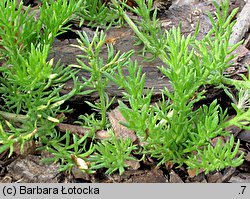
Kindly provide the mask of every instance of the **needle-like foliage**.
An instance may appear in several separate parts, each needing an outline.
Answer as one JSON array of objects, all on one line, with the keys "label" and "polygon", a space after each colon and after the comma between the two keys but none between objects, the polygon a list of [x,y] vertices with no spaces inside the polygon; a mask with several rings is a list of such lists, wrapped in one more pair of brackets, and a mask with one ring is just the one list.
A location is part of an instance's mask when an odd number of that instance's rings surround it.
[{"label": "needle-like foliage", "polygon": [[[169,162],[195,170],[208,172],[223,169],[230,166],[236,167],[243,163],[243,153],[239,153],[240,144],[227,129],[233,125],[249,130],[250,119],[249,99],[250,77],[242,76],[242,80],[233,80],[225,76],[224,72],[230,65],[235,56],[233,52],[240,44],[230,45],[229,40],[234,23],[233,18],[238,9],[234,9],[228,16],[229,1],[222,1],[219,6],[215,1],[215,17],[209,14],[212,28],[203,39],[198,40],[199,25],[194,34],[183,35],[180,27],[174,27],[167,31],[162,29],[157,18],[157,10],[151,15],[153,1],[135,0],[137,7],[131,8],[125,5],[122,1],[112,0],[111,10],[97,1],[66,1],[62,0],[54,1],[44,1],[40,11],[40,18],[35,18],[35,14],[29,14],[30,8],[22,11],[22,2],[17,8],[16,1],[2,0],[0,4],[0,56],[2,61],[0,81],[0,92],[3,103],[0,112],[2,122],[0,126],[0,154],[10,148],[9,157],[13,152],[15,143],[19,142],[22,150],[30,139],[35,138],[41,142],[40,150],[46,150],[54,155],[48,161],[61,161],[61,171],[72,170],[75,165],[84,172],[91,173],[98,169],[105,168],[108,175],[118,170],[121,175],[130,161],[137,161],[133,154],[144,157],[149,156],[158,160],[158,166]],[[162,99],[154,104],[150,103],[155,89],[145,90],[146,75],[136,61],[131,61],[132,51],[121,54],[115,52],[114,47],[106,43],[106,37],[103,31],[97,29],[92,39],[84,32],[79,34],[78,45],[74,45],[81,50],[82,54],[77,57],[78,65],[65,66],[48,59],[49,54],[54,38],[68,29],[67,23],[76,11],[81,12],[82,20],[88,21],[90,26],[107,25],[111,17],[110,11],[123,18],[137,35],[139,44],[144,44],[143,51],[152,54],[152,59],[158,57],[165,63],[158,68],[164,77],[169,79],[172,89],[164,88],[162,92]],[[85,135],[77,135],[68,131],[64,132],[57,132],[56,125],[64,119],[57,116],[64,111],[61,106],[64,102],[77,94],[87,95],[95,92],[99,98],[96,102],[86,102],[95,113],[80,116],[78,123],[87,129]],[[109,98],[107,89],[112,81],[122,91],[123,100],[118,100],[119,110],[125,119],[120,123],[135,133],[138,138],[135,143],[128,139],[118,139],[108,119],[107,114],[114,100]],[[228,118],[227,110],[222,110],[216,99],[211,104],[195,107],[196,103],[202,99],[206,98],[206,84],[222,87],[232,100],[232,107],[236,110],[236,115],[233,119]],[[59,94],[65,82],[72,78],[75,85],[71,92],[64,95]],[[110,137],[101,141],[94,140],[98,130],[109,132]],[[134,21],[126,14],[127,8],[140,16],[140,20]],[[78,70],[82,70],[88,75],[82,78],[81,86],[75,76]],[[238,92],[238,96],[232,95],[227,85],[234,85]],[[104,47],[108,52],[106,58],[102,55]]]}]

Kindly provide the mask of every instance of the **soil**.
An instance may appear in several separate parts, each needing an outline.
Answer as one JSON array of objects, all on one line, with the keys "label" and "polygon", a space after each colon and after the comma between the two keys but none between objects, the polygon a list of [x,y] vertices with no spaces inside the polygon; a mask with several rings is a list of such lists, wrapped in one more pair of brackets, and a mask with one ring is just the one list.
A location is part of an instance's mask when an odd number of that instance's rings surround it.
[{"label": "soil", "polygon": [[[127,171],[121,176],[118,174],[106,175],[103,170],[99,170],[96,174],[88,175],[75,168],[71,172],[58,172],[59,163],[45,164],[40,161],[50,155],[43,151],[38,154],[34,154],[32,150],[23,155],[17,154],[11,158],[6,158],[6,154],[0,154],[0,182],[30,182],[34,183],[43,182],[97,182],[108,183],[112,182],[155,183],[162,183],[166,182],[175,183],[191,183],[196,182],[200,183],[215,182],[220,182],[245,183],[250,182],[250,131],[239,129],[232,126],[231,132],[235,134],[241,141],[241,145],[240,149],[246,153],[244,164],[236,168],[227,168],[219,172],[215,172],[205,175],[202,171],[197,177],[191,174],[183,167],[177,169],[174,165],[165,165],[164,167],[158,168],[155,160],[149,158],[145,163],[138,165],[136,163],[131,165]],[[197,22],[200,21],[200,33],[198,37],[201,38],[210,30],[211,26],[209,19],[206,13],[215,11],[211,1],[177,1],[168,9],[160,9],[159,18],[162,23],[162,28],[169,29],[173,26],[177,26],[181,21],[182,25],[182,32],[185,34],[194,33]],[[109,30],[105,32],[107,36],[107,41],[112,42],[116,51],[126,52],[134,48],[135,53],[131,59],[136,60],[143,67],[143,71],[147,75],[145,89],[154,88],[154,92],[153,101],[157,101],[161,96],[160,89],[166,87],[171,90],[171,86],[167,78],[163,78],[157,67],[163,64],[159,59],[149,62],[144,61],[140,52],[143,46],[134,46],[135,35],[127,25],[121,28],[113,27]],[[95,30],[85,26],[80,29],[73,23],[70,31],[56,39],[55,39],[50,57],[55,59],[55,61],[61,60],[64,65],[77,64],[76,57],[82,53],[78,48],[73,47],[71,44],[77,44],[76,30],[85,31],[89,37],[93,36]],[[247,64],[250,65],[250,46],[246,41],[245,45],[241,45],[237,51],[238,55],[233,64],[225,73],[232,78],[239,78],[239,74],[247,74]],[[66,103],[74,110],[73,114],[67,115],[67,121],[71,123],[80,115],[91,109],[84,103],[85,100],[94,101],[99,98],[95,93],[87,96],[78,95]],[[224,109],[230,105],[230,101],[223,91],[208,85],[207,87],[208,93],[207,98],[199,103],[209,103],[216,98]],[[111,97],[116,96],[116,99],[122,99],[121,90],[118,90],[117,86],[110,84],[107,89],[108,95]],[[231,10],[236,7],[240,8],[239,13],[244,5],[244,0],[232,0],[230,6]],[[68,81],[63,90],[62,94],[69,92],[72,88],[73,83]],[[103,57],[107,56],[107,48],[104,48],[102,52]],[[78,76],[86,76],[86,73],[80,72]],[[244,36],[249,39],[249,32]],[[29,143],[35,147],[36,143]],[[32,1],[27,1],[27,4]]]}]

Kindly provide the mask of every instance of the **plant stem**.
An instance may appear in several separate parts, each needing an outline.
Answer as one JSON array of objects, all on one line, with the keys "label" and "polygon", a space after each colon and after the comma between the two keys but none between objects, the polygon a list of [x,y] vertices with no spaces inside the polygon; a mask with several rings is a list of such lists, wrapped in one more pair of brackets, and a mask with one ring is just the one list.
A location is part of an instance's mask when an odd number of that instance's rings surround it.
[{"label": "plant stem", "polygon": [[28,117],[25,115],[10,113],[2,111],[0,111],[0,115],[4,118],[8,120],[10,120],[14,122],[24,122],[28,120]]},{"label": "plant stem", "polygon": [[243,88],[250,89],[250,81],[234,80],[236,79],[223,78],[222,81],[223,84],[232,85],[233,85],[239,88]]},{"label": "plant stem", "polygon": [[105,91],[103,87],[104,86],[101,86],[100,91],[99,95],[100,94],[101,110],[101,126],[104,128],[106,124],[106,110],[107,112],[105,101],[105,97],[104,93],[105,95]]},{"label": "plant stem", "polygon": [[235,117],[228,121],[223,124],[224,128],[235,125],[240,127],[240,128],[244,126],[248,126],[250,122],[249,123],[250,114],[250,110],[247,110],[249,111],[243,113],[242,115],[237,115],[239,116]]},{"label": "plant stem", "polygon": [[159,53],[158,57],[165,63],[166,63],[170,62],[166,59],[166,53],[162,50],[157,49],[151,45],[151,44],[145,36],[143,35],[135,24],[124,11],[119,5],[117,1],[115,0],[111,0],[114,5],[117,6],[117,7],[121,13],[124,19],[129,25],[131,28],[135,33],[152,52],[157,53],[157,52]]}]

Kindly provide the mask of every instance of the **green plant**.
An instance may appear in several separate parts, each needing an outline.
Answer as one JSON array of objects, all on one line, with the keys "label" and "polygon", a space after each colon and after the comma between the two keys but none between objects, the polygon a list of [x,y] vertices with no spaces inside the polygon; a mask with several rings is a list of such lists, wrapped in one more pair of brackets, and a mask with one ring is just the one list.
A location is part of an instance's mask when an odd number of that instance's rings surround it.
[{"label": "green plant", "polygon": [[[97,30],[91,41],[85,33],[79,34],[80,38],[78,39],[79,45],[74,45],[83,51],[83,54],[78,56],[78,61],[79,65],[70,65],[73,67],[84,70],[88,73],[88,78],[82,77],[83,83],[80,88],[84,90],[80,94],[84,95],[97,92],[100,99],[94,103],[86,101],[86,102],[97,114],[93,113],[90,115],[81,115],[78,122],[90,130],[81,138],[73,134],[73,143],[70,142],[70,133],[68,132],[62,136],[59,134],[51,140],[51,138],[43,137],[40,139],[47,145],[40,149],[45,149],[54,155],[54,157],[46,160],[46,162],[55,161],[62,161],[61,171],[72,169],[74,165],[77,165],[83,172],[92,173],[97,169],[102,168],[107,168],[106,172],[110,174],[118,170],[122,174],[126,166],[126,161],[134,159],[130,155],[131,151],[137,147],[129,140],[118,140],[113,134],[110,139],[104,140],[99,143],[95,143],[93,139],[95,136],[95,132],[102,129],[106,129],[109,125],[107,118],[107,112],[114,99],[114,98],[110,100],[106,91],[109,80],[107,74],[111,76],[114,75],[116,68],[129,64],[128,60],[133,52],[131,51],[120,55],[119,52],[115,55],[113,45],[107,46],[108,54],[106,61],[101,56],[102,49],[105,44],[105,36],[102,30],[99,35]],[[91,146],[88,148],[88,137],[92,138]],[[84,167],[77,163],[77,159],[85,165]]]},{"label": "green plant", "polygon": [[[144,43],[144,46],[142,50],[143,54],[148,53],[152,55],[150,58],[147,58],[149,61],[157,57],[157,56],[164,61],[167,61],[164,57],[166,45],[166,38],[167,40],[166,32],[162,30],[159,23],[158,24],[157,13],[157,9],[155,9],[153,13],[153,17],[151,19],[151,13],[150,13],[153,7],[153,1],[151,0],[145,2],[145,0],[135,0],[135,1],[138,6],[132,8],[125,5],[125,4],[118,0],[111,0],[112,3],[116,8],[120,12],[124,19],[133,30],[135,32],[138,39],[136,44],[134,45],[139,45],[143,43]],[[135,22],[132,21],[121,6],[121,4],[123,5],[131,11],[140,16],[140,20],[135,20]]]},{"label": "green plant", "polygon": [[40,9],[40,14],[39,23],[42,24],[44,33],[42,35],[40,42],[45,42],[43,43],[48,44],[51,46],[53,42],[55,37],[65,32],[69,29],[70,25],[67,24],[70,20],[74,18],[74,15],[77,10],[82,6],[83,2],[83,0],[69,0],[71,1],[59,0],[56,1],[52,0],[43,0],[43,4]]},{"label": "green plant", "polygon": [[[151,97],[153,93],[153,90],[147,91],[144,95],[144,89],[146,77],[144,73],[142,76],[142,68],[137,65],[139,64],[135,61],[134,63],[130,60],[127,65],[119,65],[117,68],[117,73],[113,74],[105,73],[106,76],[117,85],[118,85],[120,89],[124,89],[123,96],[124,100],[129,102],[130,108],[121,101],[118,101],[119,103],[120,110],[127,122],[122,124],[131,129],[135,131],[138,136],[142,139],[145,137],[145,132],[148,127],[149,126],[145,125],[149,118],[149,112],[151,108]],[[124,73],[124,68],[126,68],[128,72],[128,77]]]},{"label": "green plant", "polygon": [[[109,80],[103,73],[107,73],[113,75],[115,71],[115,68],[122,65],[126,65],[127,59],[131,56],[132,52],[123,53],[122,55],[116,54],[115,53],[112,45],[107,46],[108,50],[107,60],[104,60],[101,56],[101,50],[105,43],[105,36],[102,30],[99,36],[97,30],[91,42],[86,33],[80,34],[79,45],[75,46],[82,50],[84,54],[77,57],[79,57],[78,61],[79,65],[72,65],[83,70],[89,73],[90,77],[88,78],[82,77],[84,83],[82,86],[85,90],[82,94],[97,92],[100,98],[100,102],[96,101],[95,103],[87,102],[88,105],[93,108],[93,110],[100,112],[101,117],[100,121],[90,118],[96,118],[94,112],[90,117],[89,115],[83,116],[79,117],[84,121],[86,126],[86,121],[91,122],[87,126],[93,128],[96,130],[103,129],[107,127],[107,121],[106,117],[107,111],[114,99],[114,98],[110,100],[105,90],[108,84]],[[81,60],[87,60],[87,64]]]},{"label": "green plant", "polygon": [[[68,130],[63,136],[58,133],[51,139],[47,137],[43,137],[43,138],[42,142],[47,144],[39,149],[41,150],[45,150],[54,155],[52,156],[54,157],[45,159],[42,161],[47,163],[52,162],[56,162],[61,161],[60,167],[60,171],[71,170],[77,164],[78,168],[85,172],[89,173],[93,173],[94,172],[90,167],[89,169],[88,164],[87,162],[89,158],[89,155],[91,155],[95,149],[92,143],[89,147],[86,146],[87,142],[88,135],[86,135],[81,138],[79,138],[79,136],[73,134],[73,136]],[[73,141],[70,140],[73,139]]]},{"label": "green plant", "polygon": [[166,46],[166,36],[167,38],[166,32],[162,31],[161,25],[158,18],[157,17],[157,9],[153,9],[153,1],[147,1],[147,3],[144,3],[146,2],[142,0],[140,1],[136,1],[138,7],[134,7],[132,8],[128,6],[125,7],[137,15],[141,17],[140,18],[136,20],[134,20],[137,27],[140,27],[140,32],[143,34],[144,38],[138,37],[136,42],[135,45],[140,45],[144,43],[145,42],[150,43],[154,43],[154,45],[149,47],[148,49],[148,45],[144,45],[142,51],[142,55],[151,54],[151,56],[148,56],[144,58],[149,61],[150,61],[158,57],[160,51],[165,50]]},{"label": "green plant", "polygon": [[[13,112],[17,114],[24,114],[26,115],[25,119],[21,121],[22,123],[19,130],[17,130],[17,134],[13,134],[11,138],[19,137],[22,131],[24,135],[28,132],[32,132],[37,129],[35,136],[37,137],[51,135],[53,138],[54,129],[55,125],[61,121],[55,117],[64,110],[60,110],[60,107],[65,101],[77,93],[79,88],[77,85],[77,80],[73,75],[77,72],[70,70],[70,67],[63,68],[61,64],[53,65],[53,60],[47,62],[48,51],[49,47],[44,45],[44,48],[35,48],[33,45],[27,59],[20,55],[15,59],[11,56],[9,61],[12,65],[8,68],[4,64],[2,72],[0,92],[5,105],[1,109],[9,112]],[[64,82],[71,78],[74,79],[75,86],[71,92],[65,95],[61,96],[60,91],[63,87]],[[8,139],[3,144],[6,144],[12,142]],[[14,120],[8,122],[15,123],[16,121]],[[68,75],[69,71],[71,75]],[[2,113],[1,115],[5,117]]]},{"label": "green plant", "polygon": [[4,55],[8,57],[11,55],[16,56],[30,51],[31,44],[35,46],[40,45],[48,45],[51,47],[55,37],[61,34],[69,29],[69,25],[65,26],[69,21],[78,8],[82,4],[82,0],[72,0],[68,2],[63,0],[55,1],[51,0],[47,1],[44,0],[42,5],[39,10],[39,17],[35,16],[38,11],[31,11],[30,7],[24,10],[23,9],[23,4],[22,0],[18,6],[17,1],[3,0],[0,4],[0,12],[1,10],[0,19],[0,44],[3,48],[0,48],[0,52]]},{"label": "green plant", "polygon": [[[9,149],[10,150],[9,154],[9,158],[11,156],[14,150],[14,145],[15,143],[19,143],[20,145],[20,150],[23,151],[24,145],[27,141],[31,139],[37,132],[37,128],[35,127],[34,126],[33,131],[30,129],[27,131],[20,129],[14,127],[11,123],[6,120],[5,122],[9,129],[10,129],[9,131],[5,131],[3,127],[2,122],[0,122],[0,154]],[[26,121],[25,119],[27,118],[22,118],[25,120],[20,120],[24,122]],[[7,113],[2,113],[1,111],[1,115]]]},{"label": "green plant", "polygon": [[[56,118],[58,114],[67,111],[60,108],[62,104],[78,92],[79,88],[75,75],[77,71],[68,66],[66,67],[57,62],[55,65],[53,59],[48,61],[48,57],[54,37],[64,30],[63,26],[69,19],[69,17],[76,8],[72,2],[68,4],[63,1],[50,1],[50,5],[46,2],[41,9],[41,18],[35,19],[33,14],[29,15],[29,7],[22,16],[22,1],[16,11],[16,2],[17,1],[1,1],[0,6],[1,11],[0,30],[0,43],[3,47],[1,52],[6,62],[1,66],[0,91],[4,104],[1,108],[1,116],[8,120],[7,125],[10,129],[5,136],[1,137],[1,150],[6,147],[13,148],[13,144],[18,140],[22,145],[27,141],[33,137],[40,138],[44,136],[49,136],[53,139],[55,131],[55,127],[62,119]],[[60,94],[65,82],[72,78],[75,85],[71,92],[63,96]],[[50,20],[56,22],[52,25],[49,21],[44,19],[45,15],[50,16]],[[16,117],[9,117],[7,112],[16,114]],[[45,25],[43,34],[41,31],[41,27]],[[66,6],[70,6],[67,11]],[[5,9],[6,5],[9,9]]]},{"label": "green plant", "polygon": [[[126,6],[120,2],[112,0],[114,8],[124,19],[135,32],[139,39],[145,45],[144,52],[152,53],[152,58],[159,57],[165,64],[158,69],[169,79],[173,89],[173,93],[166,88],[162,90],[162,100],[154,104],[150,104],[154,89],[144,91],[146,77],[138,63],[130,60],[133,51],[121,54],[115,52],[112,45],[107,45],[107,59],[102,58],[102,50],[105,46],[105,34],[97,29],[94,36],[90,39],[86,33],[79,34],[79,45],[75,46],[82,50],[83,54],[78,56],[78,64],[66,67],[47,59],[54,37],[66,30],[68,26],[64,27],[82,1],[54,1],[44,2],[39,20],[25,12],[21,17],[21,8],[15,10],[16,0],[0,2],[0,10],[6,14],[0,13],[0,43],[3,47],[0,56],[6,61],[1,68],[0,91],[5,106],[1,107],[0,114],[5,121],[0,123],[0,154],[10,148],[9,156],[13,153],[14,143],[19,142],[22,150],[27,141],[35,137],[43,144],[39,149],[48,151],[55,156],[44,161],[61,161],[61,171],[71,170],[75,164],[84,172],[91,173],[98,169],[107,168],[106,173],[110,174],[118,170],[121,175],[127,166],[126,162],[135,159],[131,154],[136,153],[158,159],[158,166],[167,162],[175,163],[179,166],[186,165],[188,169],[203,170],[207,173],[211,171],[224,169],[229,166],[235,167],[243,163],[243,153],[239,154],[239,141],[235,144],[233,136],[226,129],[230,126],[234,125],[247,129],[250,122],[249,95],[249,78],[242,76],[242,80],[231,80],[223,75],[224,70],[229,66],[234,57],[231,53],[241,44],[230,46],[229,39],[234,22],[230,22],[238,10],[234,10],[228,17],[229,1],[221,2],[221,8],[215,2],[216,12],[216,20],[209,14],[213,29],[202,39],[197,41],[198,26],[194,35],[182,35],[180,27],[174,27],[169,31],[163,31],[158,24],[156,10],[151,19],[150,14],[153,1],[148,0],[148,4],[140,0],[135,0],[139,7],[129,9],[141,16],[141,21],[134,22],[129,18],[124,10]],[[58,114],[68,110],[61,110],[61,105],[76,93],[86,95],[95,92],[99,95],[99,99],[94,102],[86,102],[95,113],[80,116],[80,123],[89,130],[82,137],[67,131],[65,133],[59,132],[54,128],[64,118],[57,118]],[[138,137],[139,146],[128,139],[119,139],[115,136],[107,118],[107,112],[113,102],[114,98],[110,99],[106,90],[111,80],[122,90],[123,99],[127,101],[128,105],[119,99],[119,109],[126,121],[121,124],[134,131]],[[205,97],[206,91],[197,92],[200,87],[205,87],[206,83],[222,87],[232,99],[232,106],[236,112],[236,116],[229,120],[226,110],[222,110],[215,99],[210,105],[204,105],[194,109],[195,104]],[[88,17],[94,14],[102,19],[107,10],[95,0],[93,4],[86,0],[82,8]],[[71,92],[63,96],[59,95],[63,85],[71,77],[74,81],[75,86]],[[96,131],[106,129],[111,134],[110,138],[100,141],[94,140]],[[88,75],[80,85],[75,75],[80,70],[84,70]],[[233,96],[228,90],[226,83],[235,86],[238,91],[238,97]],[[4,9],[6,5],[12,9]],[[12,23],[7,23],[10,17]],[[34,23],[38,24],[37,28]]]},{"label": "green plant", "polygon": [[[143,19],[139,24],[143,26],[142,30],[148,31],[140,31],[135,23],[123,12],[124,18],[139,38],[145,44],[147,50],[158,57],[166,64],[158,69],[170,80],[174,91],[170,92],[166,87],[163,91],[164,96],[163,101],[156,106],[144,104],[147,108],[145,109],[141,108],[139,111],[144,116],[138,117],[138,110],[133,108],[138,106],[137,97],[132,94],[137,89],[132,87],[132,83],[124,78],[109,78],[123,87],[126,92],[126,98],[129,98],[130,108],[126,107],[120,101],[120,109],[123,115],[127,119],[126,126],[136,131],[141,126],[143,126],[144,132],[144,138],[140,138],[146,143],[143,146],[142,152],[158,159],[159,159],[159,165],[168,161],[176,163],[180,166],[185,164],[191,169],[204,169],[206,173],[216,169],[222,169],[228,166],[239,166],[243,161],[243,154],[237,157],[239,142],[233,152],[233,136],[226,131],[225,128],[245,119],[248,114],[249,110],[244,113],[240,112],[234,120],[226,121],[226,111],[222,111],[215,101],[208,106],[204,105],[195,111],[193,110],[195,103],[205,97],[205,91],[197,93],[198,88],[206,84],[220,85],[226,82],[231,82],[223,74],[224,70],[229,67],[230,63],[234,56],[230,54],[241,44],[239,43],[230,47],[229,40],[234,22],[230,23],[237,10],[237,9],[227,16],[229,5],[229,1],[221,2],[221,8],[215,2],[217,20],[215,21],[210,14],[210,18],[214,28],[201,40],[197,40],[196,36],[199,30],[197,26],[196,34],[186,36],[182,35],[180,27],[172,29],[166,32],[157,27],[156,12],[153,16],[153,24],[149,18],[150,6],[152,6],[152,0],[148,0],[148,6],[142,1],[136,0],[138,7],[133,9],[135,13],[139,14]],[[219,140],[214,147],[210,141],[219,136],[225,137],[230,136],[230,141],[223,144]],[[164,101],[166,96],[169,101]],[[133,92],[129,89],[133,88]],[[138,121],[136,125],[134,121]],[[114,4],[118,2],[113,1]]]},{"label": "green plant", "polygon": [[80,26],[81,26],[86,22],[88,26],[93,27],[97,27],[108,28],[112,25],[121,26],[123,23],[123,19],[121,16],[120,12],[111,4],[104,3],[102,0],[85,0],[81,6],[76,13],[76,15],[80,17]]},{"label": "green plant", "polygon": [[123,139],[118,140],[116,136],[112,134],[111,138],[102,141],[96,144],[96,148],[95,146],[96,152],[92,155],[91,155],[89,159],[92,163],[92,164],[91,168],[94,169],[107,168],[106,172],[107,174],[111,174],[115,172],[117,170],[119,170],[119,174],[122,175],[126,169],[123,169],[129,165],[126,165],[126,161],[132,160],[136,160],[131,156],[132,150],[136,150],[137,146],[133,145],[130,139],[123,140]]},{"label": "green plant", "polygon": [[37,44],[37,39],[40,35],[41,25],[36,23],[36,19],[34,17],[35,13],[29,15],[30,10],[29,6],[26,11],[22,11],[23,5],[22,0],[18,8],[16,0],[11,1],[7,0],[2,0],[0,3],[0,45],[3,48],[0,48],[0,52],[5,59],[10,56],[10,55],[14,57],[25,52],[25,50],[28,52],[32,44],[30,43]]}]

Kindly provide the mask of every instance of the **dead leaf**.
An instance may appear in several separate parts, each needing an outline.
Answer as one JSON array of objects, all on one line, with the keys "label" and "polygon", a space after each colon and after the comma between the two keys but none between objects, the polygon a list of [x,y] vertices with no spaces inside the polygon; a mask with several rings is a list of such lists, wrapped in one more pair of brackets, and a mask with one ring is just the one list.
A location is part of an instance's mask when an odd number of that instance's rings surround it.
[{"label": "dead leaf", "polygon": [[[196,169],[190,169],[192,170],[187,170],[189,177],[192,178],[196,176]],[[203,169],[200,169],[197,174],[197,175],[203,172]]]},{"label": "dead leaf", "polygon": [[71,156],[72,160],[76,163],[77,167],[81,170],[87,170],[88,168],[89,163],[85,161],[81,158],[78,157],[73,154],[71,154]]},{"label": "dead leaf", "polygon": [[9,183],[13,182],[13,181],[12,177],[11,177],[7,175],[0,181],[0,183]]},{"label": "dead leaf", "polygon": [[118,108],[116,108],[110,112],[108,116],[109,120],[110,121],[115,134],[118,139],[122,139],[121,138],[125,139],[130,138],[134,143],[137,139],[137,136],[136,136],[134,131],[129,129],[121,124],[119,123],[122,122],[126,122],[125,118],[122,115]]},{"label": "dead leaf", "polygon": [[189,177],[192,178],[196,176],[196,169],[191,169],[193,170],[187,170]]},{"label": "dead leaf", "polygon": [[107,44],[113,44],[113,46],[118,38],[116,37],[106,37],[105,42]]}]

